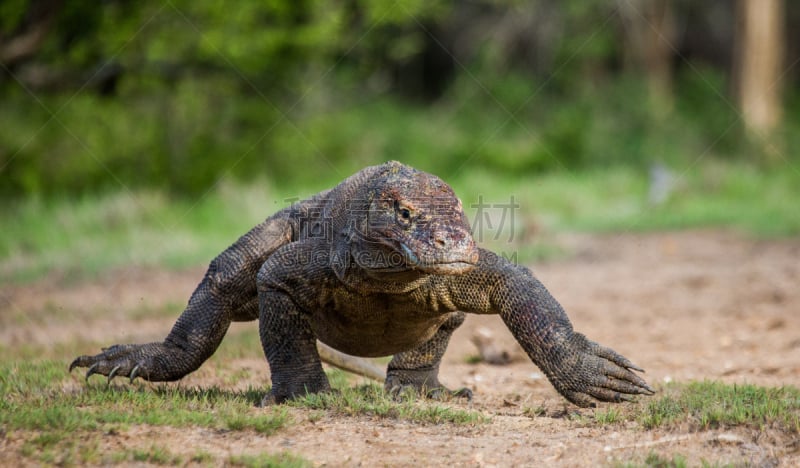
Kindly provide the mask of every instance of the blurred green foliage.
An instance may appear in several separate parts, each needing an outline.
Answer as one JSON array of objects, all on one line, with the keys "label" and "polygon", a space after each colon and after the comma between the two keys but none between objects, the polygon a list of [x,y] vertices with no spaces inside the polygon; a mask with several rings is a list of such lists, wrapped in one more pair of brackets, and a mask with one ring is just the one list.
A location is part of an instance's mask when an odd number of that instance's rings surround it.
[{"label": "blurred green foliage", "polygon": [[[478,166],[463,167],[451,183],[461,198],[468,217],[476,227],[479,205],[509,204],[511,195],[520,206],[505,223],[500,221],[498,209],[485,210],[495,215],[492,227],[484,222],[482,230],[476,230],[476,238],[482,246],[525,264],[570,254],[559,247],[558,239],[562,231],[640,231],[722,226],[760,237],[790,236],[800,234],[800,211],[796,207],[800,194],[800,173],[779,169],[757,169],[745,162],[705,164],[698,170],[676,173],[675,190],[661,205],[648,202],[648,181],[637,168],[622,166],[588,168],[580,171],[549,171],[534,177],[517,174],[488,173]],[[309,182],[306,187],[282,188],[263,178],[245,184],[230,177],[199,197],[169,197],[161,190],[136,189],[133,193],[92,194],[75,197],[29,197],[3,207],[0,217],[0,284],[34,280],[49,274],[73,281],[102,274],[110,269],[140,266],[175,269],[205,264],[244,232],[294,199],[310,196],[321,188],[319,181]]]},{"label": "blurred green foliage", "polygon": [[[169,2],[113,0],[102,2],[64,2],[52,15],[47,36],[31,57],[1,66],[0,77],[0,194],[6,199],[156,188],[180,195],[204,194],[222,179],[267,180],[282,187],[330,185],[366,165],[394,158],[453,179],[468,167],[512,176],[622,164],[644,169],[657,161],[682,169],[701,159],[751,159],[760,148],[748,145],[736,110],[728,97],[729,80],[724,67],[699,64],[677,68],[671,107],[653,105],[642,75],[621,65],[625,55],[614,1],[505,0],[476,2],[351,0],[342,2],[269,0],[236,2],[173,0]],[[17,0],[0,3],[0,37],[25,32],[45,0]],[[790,91],[784,129],[777,147],[780,162],[796,163],[800,147],[800,105]],[[525,37],[536,38],[534,54]]]},{"label": "blurred green foliage", "polygon": [[[379,67],[383,56],[395,61],[417,52],[421,30],[409,27],[441,10],[441,2],[404,2],[401,6],[373,0],[353,2],[296,1],[245,1],[232,6],[222,1],[193,2],[177,0],[169,2],[68,2],[59,10],[47,39],[37,53],[35,68],[4,66],[5,76],[0,82],[0,139],[1,193],[9,195],[73,193],[138,186],[166,187],[175,193],[202,193],[221,176],[229,173],[241,177],[260,172],[280,181],[299,173],[321,157],[336,161],[347,154],[315,155],[314,160],[298,160],[281,142],[293,139],[300,130],[295,122],[301,112],[313,110],[304,97],[330,75],[331,68],[344,61],[350,87]],[[3,2],[2,33],[21,28],[36,1]],[[58,78],[34,90],[21,75],[34,72]],[[358,89],[348,89],[347,94],[357,95]]]}]

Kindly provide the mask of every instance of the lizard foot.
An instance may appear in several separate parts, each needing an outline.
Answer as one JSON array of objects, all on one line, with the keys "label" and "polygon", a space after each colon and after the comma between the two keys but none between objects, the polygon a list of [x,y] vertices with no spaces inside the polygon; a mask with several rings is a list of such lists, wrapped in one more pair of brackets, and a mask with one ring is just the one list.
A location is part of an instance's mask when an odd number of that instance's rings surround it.
[{"label": "lizard foot", "polygon": [[424,380],[412,379],[404,379],[399,375],[390,373],[387,377],[385,383],[384,388],[386,392],[396,399],[402,399],[409,395],[423,395],[427,398],[443,401],[453,398],[464,398],[468,401],[472,401],[473,393],[471,389],[465,387],[457,390],[451,390],[440,384],[436,378]]},{"label": "lizard foot", "polygon": [[607,402],[631,401],[634,395],[652,395],[656,392],[640,377],[631,371],[645,372],[626,358],[613,350],[591,341],[579,333],[574,333],[560,363],[548,376],[558,391],[571,402],[582,407],[595,407],[595,400]]},{"label": "lizard foot", "polygon": [[329,383],[327,376],[326,376],[318,362],[316,366],[308,366],[305,368],[297,368],[290,371],[282,371],[277,369],[273,369],[271,378],[272,382],[272,388],[257,406],[264,407],[283,403],[289,400],[309,394],[326,393],[334,392]]},{"label": "lizard foot", "polygon": [[106,375],[109,383],[117,376],[124,376],[129,377],[131,383],[138,377],[151,381],[159,381],[176,380],[186,374],[180,372],[176,366],[170,366],[165,363],[181,361],[173,354],[177,351],[161,343],[117,345],[106,348],[102,348],[102,352],[93,356],[86,355],[77,357],[69,366],[70,373],[76,367],[88,368],[85,377],[87,381],[93,374]]},{"label": "lizard foot", "polygon": [[256,407],[266,407],[281,404],[296,398],[299,398],[311,394],[321,394],[325,393],[330,394],[339,394],[340,390],[329,388],[327,389],[314,392],[307,392],[305,391],[291,395],[279,394],[271,390],[266,394],[260,402],[256,404]]},{"label": "lizard foot", "polygon": [[452,390],[440,385],[439,387],[431,388],[423,388],[422,392],[427,398],[439,401],[447,401],[454,398],[462,398],[472,402],[473,394],[471,389],[464,387],[456,390]]}]

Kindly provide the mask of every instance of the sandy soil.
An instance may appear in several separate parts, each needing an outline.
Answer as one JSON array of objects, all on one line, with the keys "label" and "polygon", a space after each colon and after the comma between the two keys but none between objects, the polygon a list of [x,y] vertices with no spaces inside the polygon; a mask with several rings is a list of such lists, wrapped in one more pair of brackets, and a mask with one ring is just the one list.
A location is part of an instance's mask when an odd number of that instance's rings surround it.
[{"label": "sandy soil", "polygon": [[[730,232],[694,231],[643,235],[565,236],[560,240],[571,254],[567,259],[532,266],[535,273],[567,310],[576,329],[624,354],[646,369],[646,378],[657,386],[665,382],[709,379],[774,386],[800,384],[800,240],[756,241]],[[576,413],[591,416],[593,410],[579,410],[565,403],[520,350],[498,317],[472,317],[456,333],[441,368],[441,380],[450,387],[467,386],[475,391],[474,402],[451,404],[484,412],[492,422],[473,426],[433,425],[363,417],[311,416],[302,410],[293,410],[294,424],[272,436],[197,428],[134,427],[103,439],[100,450],[150,446],[167,442],[172,452],[189,456],[203,450],[219,457],[251,453],[291,451],[320,465],[411,465],[500,466],[527,465],[586,466],[641,460],[650,452],[685,455],[692,466],[702,461],[767,466],[800,466],[800,443],[789,435],[773,430],[732,429],[695,432],[676,430],[645,430],[633,423],[600,426],[567,416]],[[178,273],[132,270],[117,272],[95,281],[73,284],[66,278],[51,278],[28,286],[0,286],[0,342],[7,346],[28,346],[49,353],[76,342],[113,344],[162,338],[203,273],[203,268]],[[259,385],[267,378],[267,366],[256,350],[252,357],[224,363],[210,363],[175,385],[200,386],[217,383],[219,366],[252,370],[233,386]],[[468,357],[477,353],[470,339],[480,326],[491,330],[497,342],[518,359],[508,365],[468,364]],[[0,441],[0,448],[12,457],[26,434]],[[174,304],[174,317],[151,312]],[[525,408],[544,408],[544,414],[531,417]],[[256,324],[234,324],[231,334]],[[81,385],[80,375],[74,375],[74,385]]]}]

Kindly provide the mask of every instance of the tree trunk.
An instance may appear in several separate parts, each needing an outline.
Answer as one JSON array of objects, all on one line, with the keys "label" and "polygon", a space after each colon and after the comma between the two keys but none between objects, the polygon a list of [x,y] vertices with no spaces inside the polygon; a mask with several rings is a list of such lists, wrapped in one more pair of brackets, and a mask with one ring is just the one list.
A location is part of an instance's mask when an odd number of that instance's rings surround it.
[{"label": "tree trunk", "polygon": [[745,127],[759,140],[768,140],[781,121],[781,90],[780,81],[784,51],[784,32],[785,10],[783,0],[739,0],[738,11],[737,59],[738,71],[738,99]]},{"label": "tree trunk", "polygon": [[627,60],[636,68],[642,71],[646,77],[651,105],[657,115],[668,112],[672,107],[672,77],[671,60],[675,52],[673,48],[675,26],[671,0],[617,0],[618,10],[622,17],[625,28]]},{"label": "tree trunk", "polygon": [[63,4],[63,0],[42,0],[30,2],[25,15],[25,24],[21,25],[15,35],[5,35],[4,31],[0,31],[0,62],[9,67],[36,54],[50,30],[55,18]]}]

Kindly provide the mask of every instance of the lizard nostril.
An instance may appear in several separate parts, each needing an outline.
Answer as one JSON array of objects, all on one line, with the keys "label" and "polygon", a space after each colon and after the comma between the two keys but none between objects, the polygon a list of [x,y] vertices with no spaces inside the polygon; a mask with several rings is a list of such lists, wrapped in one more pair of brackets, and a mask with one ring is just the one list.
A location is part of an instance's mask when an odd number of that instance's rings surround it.
[{"label": "lizard nostril", "polygon": [[448,240],[446,234],[442,233],[434,233],[432,237],[433,242],[437,247],[442,248],[447,246],[448,244]]}]

